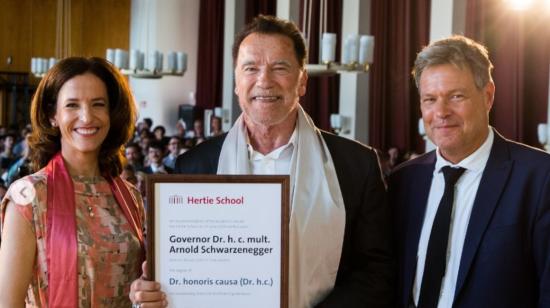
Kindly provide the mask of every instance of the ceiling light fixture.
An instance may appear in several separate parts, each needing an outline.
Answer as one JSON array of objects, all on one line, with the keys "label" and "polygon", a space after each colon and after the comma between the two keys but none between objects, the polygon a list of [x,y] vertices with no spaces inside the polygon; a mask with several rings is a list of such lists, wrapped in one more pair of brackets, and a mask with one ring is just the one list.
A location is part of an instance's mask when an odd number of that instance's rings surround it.
[{"label": "ceiling light fixture", "polygon": [[[342,48],[341,63],[335,62],[337,38],[336,34],[326,32],[327,26],[327,0],[320,0],[320,14],[319,31],[321,38],[319,57],[320,64],[306,64],[306,69],[309,75],[333,75],[337,73],[366,73],[369,69],[369,64],[373,64],[374,44],[374,36],[368,35],[348,34],[342,44]],[[311,34],[311,17],[313,8],[312,5],[313,0],[305,0],[306,7],[303,14],[303,22],[302,27],[306,41],[309,46],[309,38]]]}]

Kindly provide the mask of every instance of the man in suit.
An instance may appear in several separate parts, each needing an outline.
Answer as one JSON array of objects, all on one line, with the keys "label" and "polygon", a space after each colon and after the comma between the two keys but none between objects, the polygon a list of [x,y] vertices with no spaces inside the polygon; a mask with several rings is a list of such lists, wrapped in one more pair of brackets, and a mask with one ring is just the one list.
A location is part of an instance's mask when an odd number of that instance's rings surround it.
[{"label": "man in suit", "polygon": [[550,307],[550,157],[547,153],[505,139],[489,125],[489,112],[493,104],[495,88],[491,75],[492,66],[485,47],[465,37],[455,36],[429,44],[418,54],[413,73],[419,91],[421,111],[426,132],[438,149],[397,167],[390,177],[390,203],[395,212],[395,221],[399,260],[398,301],[400,307]]},{"label": "man in suit", "polygon": [[148,154],[148,159],[149,165],[143,168],[142,171],[147,174],[169,174],[173,173],[173,169],[163,164],[163,158],[165,147],[161,142],[155,140],[149,145]]},{"label": "man in suit", "polygon": [[320,131],[299,105],[299,99],[306,91],[307,74],[305,70],[306,48],[301,34],[293,23],[272,17],[259,16],[236,37],[233,52],[235,75],[235,90],[243,113],[228,133],[208,140],[180,156],[176,163],[176,173],[197,174],[289,174],[291,178],[290,267],[289,307],[387,307],[393,299],[390,219],[389,211],[385,201],[385,191],[375,153],[372,149],[353,141]]}]

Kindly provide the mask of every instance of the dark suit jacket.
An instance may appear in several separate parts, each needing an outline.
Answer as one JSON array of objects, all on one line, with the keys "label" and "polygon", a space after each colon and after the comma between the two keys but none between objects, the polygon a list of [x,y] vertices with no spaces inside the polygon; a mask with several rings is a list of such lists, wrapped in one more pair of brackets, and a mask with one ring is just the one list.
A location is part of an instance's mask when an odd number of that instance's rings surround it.
[{"label": "dark suit jacket", "polygon": [[[550,307],[550,154],[506,140],[496,132],[489,159],[482,175],[469,222],[458,274],[453,307]],[[435,151],[401,165],[390,177],[390,203],[395,211],[399,278],[398,283],[399,307],[406,307],[411,296],[416,268],[417,250],[436,159]]]},{"label": "dark suit jacket", "polygon": [[[391,255],[391,233],[389,209],[386,204],[384,188],[376,155],[374,151],[356,142],[323,132],[323,136],[332,156],[335,166],[346,209],[346,222],[343,248],[335,288],[329,295],[318,307],[388,307],[392,305],[394,295],[392,282],[394,268]],[[226,135],[225,134],[206,141],[178,157],[175,169],[176,173],[190,174],[215,174],[222,145]]]}]

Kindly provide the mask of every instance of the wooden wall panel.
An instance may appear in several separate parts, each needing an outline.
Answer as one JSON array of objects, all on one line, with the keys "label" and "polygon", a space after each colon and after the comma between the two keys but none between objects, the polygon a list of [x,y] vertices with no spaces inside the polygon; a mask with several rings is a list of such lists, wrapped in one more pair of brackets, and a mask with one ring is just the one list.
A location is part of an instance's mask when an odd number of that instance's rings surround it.
[{"label": "wooden wall panel", "polygon": [[[55,57],[55,41],[57,0],[0,0],[0,71],[17,72],[30,72],[30,60],[32,56],[41,57]],[[71,55],[104,57],[106,48],[122,48],[127,50],[129,46],[131,0],[71,0]],[[6,65],[6,60],[9,55],[14,60],[11,65]]]},{"label": "wooden wall panel", "polygon": [[131,0],[83,0],[83,7],[85,15],[82,24],[82,37],[85,55],[91,55],[104,57],[107,48],[120,48],[128,50],[129,46],[130,30],[130,22]]},{"label": "wooden wall panel", "polygon": [[84,0],[72,0],[71,3],[71,56],[90,56],[86,51],[86,45],[84,41],[83,32],[83,26],[85,18],[96,18],[88,12],[85,12],[83,4]]},{"label": "wooden wall panel", "polygon": [[[0,71],[29,71],[29,63],[31,48],[30,37],[30,22],[28,22],[31,10],[31,0],[0,0]],[[12,64],[6,63],[9,56],[12,60]]]},{"label": "wooden wall panel", "polygon": [[129,46],[130,28],[130,20],[131,0],[72,0],[72,37],[73,55],[86,56],[95,56],[104,57],[107,48],[120,48],[128,50]]},{"label": "wooden wall panel", "polygon": [[[42,1],[33,0],[31,8],[30,30],[31,32],[31,51],[29,57],[45,57],[43,58],[55,57],[56,12],[57,2],[56,0],[40,0]],[[30,70],[30,63],[26,69],[26,71]]]}]

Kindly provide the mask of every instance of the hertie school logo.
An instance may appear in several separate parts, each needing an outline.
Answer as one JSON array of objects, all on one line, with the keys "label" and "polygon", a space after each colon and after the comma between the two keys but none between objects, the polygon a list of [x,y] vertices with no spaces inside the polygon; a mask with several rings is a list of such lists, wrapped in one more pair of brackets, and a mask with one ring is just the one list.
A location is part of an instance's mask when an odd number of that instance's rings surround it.
[{"label": "hertie school logo", "polygon": [[168,200],[169,204],[184,204],[184,197],[180,195],[170,195]]},{"label": "hertie school logo", "polygon": [[35,196],[36,192],[33,186],[29,181],[25,180],[18,180],[12,184],[11,189],[10,187],[11,198],[16,204],[21,205],[27,205],[31,203]]}]

